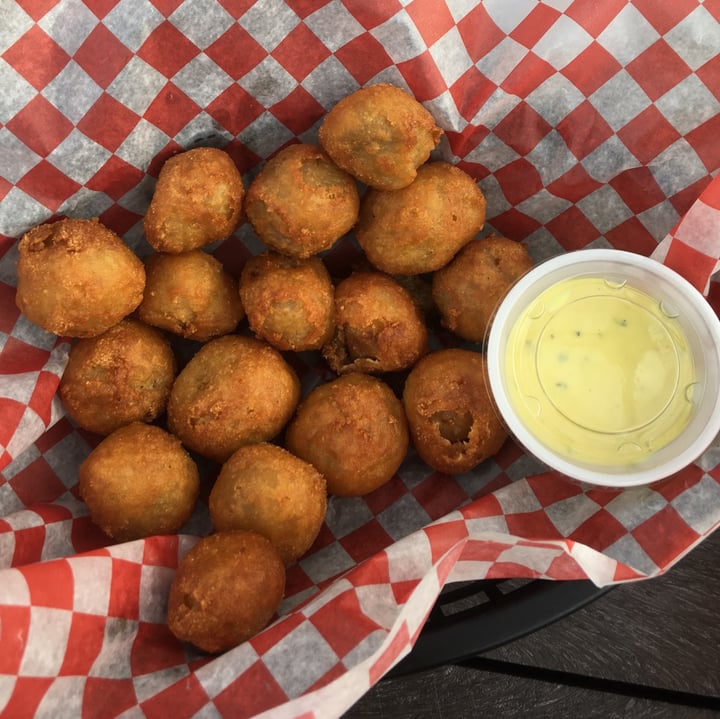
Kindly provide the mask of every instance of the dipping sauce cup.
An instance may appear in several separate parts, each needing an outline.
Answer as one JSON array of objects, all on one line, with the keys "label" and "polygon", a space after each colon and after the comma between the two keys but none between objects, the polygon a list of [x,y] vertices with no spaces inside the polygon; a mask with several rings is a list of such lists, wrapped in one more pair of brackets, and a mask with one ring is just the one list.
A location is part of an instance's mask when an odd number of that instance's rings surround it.
[{"label": "dipping sauce cup", "polygon": [[497,309],[486,343],[490,389],[500,413],[509,430],[528,451],[552,469],[579,480],[609,487],[626,487],[650,483],[673,474],[695,461],[720,433],[720,320],[702,295],[680,275],[655,260],[627,251],[592,249],[571,252],[546,261],[531,270],[515,284]]}]

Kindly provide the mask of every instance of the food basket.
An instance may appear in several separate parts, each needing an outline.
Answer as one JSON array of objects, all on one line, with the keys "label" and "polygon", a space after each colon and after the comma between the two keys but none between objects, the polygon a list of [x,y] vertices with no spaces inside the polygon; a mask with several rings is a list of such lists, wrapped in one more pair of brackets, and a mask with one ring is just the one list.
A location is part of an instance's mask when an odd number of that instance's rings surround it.
[{"label": "food basket", "polygon": [[[0,42],[0,415],[0,716],[338,717],[410,652],[446,584],[492,580],[583,580],[598,588],[662,575],[715,529],[720,521],[720,451],[717,442],[689,467],[654,485],[624,489],[590,487],[548,471],[512,441],[474,471],[453,477],[430,471],[412,452],[391,482],[363,499],[331,498],[325,525],[311,551],[288,570],[286,597],[274,622],[253,639],[220,656],[207,656],[175,640],[165,625],[166,596],[179,560],[210,527],[203,504],[181,534],[112,545],[92,523],[77,493],[77,468],[97,441],[66,418],[55,393],[69,353],[69,340],[45,333],[21,316],[15,305],[17,240],[28,228],[57,216],[98,217],[143,255],[142,219],[163,161],[181,149],[211,144],[226,149],[248,181],[274,152],[293,140],[314,142],[324,114],[345,95],[368,83],[389,82],[405,88],[431,112],[445,133],[436,154],[474,176],[489,202],[486,229],[526,244],[535,262],[580,248],[613,247],[653,256],[684,275],[720,309],[720,284],[715,276],[720,254],[720,156],[716,139],[720,128],[720,5],[717,1],[655,2],[412,0],[316,0],[10,0],[4,3]],[[246,223],[213,251],[234,274],[262,247]],[[305,391],[325,376],[322,364],[309,359],[301,369]]]}]

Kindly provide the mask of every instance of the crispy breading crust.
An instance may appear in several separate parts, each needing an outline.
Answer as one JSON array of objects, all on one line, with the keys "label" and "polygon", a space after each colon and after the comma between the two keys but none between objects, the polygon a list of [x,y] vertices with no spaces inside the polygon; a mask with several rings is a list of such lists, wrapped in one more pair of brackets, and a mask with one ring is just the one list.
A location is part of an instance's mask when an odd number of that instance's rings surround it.
[{"label": "crispy breading crust", "polygon": [[225,462],[235,450],[244,445],[272,439],[281,431],[292,415],[300,398],[300,382],[294,371],[278,351],[269,345],[254,338],[238,335],[225,335],[204,344],[178,375],[172,389],[167,408],[168,425],[171,431],[179,437],[187,447],[216,462]]},{"label": "crispy breading crust", "polygon": [[457,252],[481,230],[485,222],[486,202],[484,195],[472,177],[459,168],[441,161],[427,163],[419,168],[416,179],[407,187],[394,191],[371,190],[364,196],[356,231],[357,239],[370,262],[378,269],[392,275],[415,275],[436,271],[449,262]]},{"label": "crispy breading crust", "polygon": [[336,164],[367,185],[382,190],[395,190],[409,185],[415,178],[417,168],[425,162],[439,142],[442,132],[429,112],[413,97],[399,87],[385,83],[379,83],[358,90],[340,100],[326,115],[319,130],[319,142]]},{"label": "crispy breading crust", "polygon": [[168,627],[178,639],[191,643],[207,653],[218,653],[230,649],[255,635],[268,624],[280,605],[285,590],[285,568],[277,552],[269,540],[254,532],[237,530],[216,533],[200,539],[182,560],[171,585],[168,602]]},{"label": "crispy breading crust", "polygon": [[403,393],[403,402],[413,444],[421,459],[432,468],[450,474],[467,472],[498,451],[508,435],[496,412],[487,385],[485,357],[480,354],[466,349],[452,348],[431,352],[419,361],[408,374]]},{"label": "crispy breading crust", "polygon": [[55,222],[36,226],[24,235],[18,245],[19,254],[17,267],[18,279],[16,299],[17,306],[28,319],[47,331],[62,336],[84,338],[99,335],[131,313],[141,303],[145,281],[145,271],[142,263],[120,237],[95,219],[63,219]]},{"label": "crispy breading crust", "polygon": [[340,374],[355,371],[378,373],[403,370],[411,366],[428,350],[428,332],[421,313],[409,292],[391,277],[379,272],[356,272],[340,282],[335,289],[335,304],[336,328],[332,339],[323,348],[323,355],[332,369]]},{"label": "crispy breading crust", "polygon": [[292,257],[305,258],[319,253],[330,248],[354,226],[359,210],[359,193],[355,180],[347,173],[334,164],[325,152],[317,145],[298,143],[285,147],[266,163],[250,184],[245,201],[245,211],[248,219],[260,239],[271,249]]},{"label": "crispy breading crust", "polygon": [[449,264],[439,270],[433,275],[432,290],[433,298],[441,314],[442,324],[460,337],[469,341],[482,342],[491,324],[492,318],[499,304],[514,282],[532,267],[532,260],[523,245],[516,241],[491,235],[486,238],[468,243]]},{"label": "crispy breading crust", "polygon": [[311,257],[303,259],[287,257],[275,252],[267,252],[251,258],[247,261],[241,274],[239,290],[250,328],[257,337],[266,341],[280,350],[303,351],[320,349],[328,340],[334,328],[334,312],[333,285],[327,269],[319,257]]},{"label": "crispy breading crust", "polygon": [[175,253],[196,249],[228,237],[238,227],[242,214],[242,205],[245,192],[241,174],[230,156],[223,150],[211,147],[199,147],[179,153],[169,158],[161,168],[151,201],[144,219],[144,230],[149,243],[156,251]]},{"label": "crispy breading crust", "polygon": [[267,443],[259,443],[239,448],[224,464],[210,494],[209,507],[212,524],[216,531],[236,529],[254,530],[266,537],[274,544],[286,565],[291,564],[308,550],[317,536],[324,520],[327,506],[327,491],[325,479],[313,466],[279,446]]},{"label": "crispy breading crust", "polygon": [[68,414],[81,428],[105,436],[118,428],[135,421],[152,422],[164,412],[177,369],[175,357],[169,342],[161,332],[134,319],[127,318],[97,337],[78,340],[71,348],[67,364],[58,389],[59,395]]},{"label": "crispy breading crust", "polygon": [[399,468],[406,454],[409,442],[407,424],[402,405],[389,387],[379,379],[366,374],[352,373],[340,377],[317,387],[303,400],[286,431],[286,446],[290,451],[316,467],[326,479],[329,493],[341,496],[358,496],[366,494],[388,482]]},{"label": "crispy breading crust", "polygon": [[79,492],[89,509],[92,520],[110,537],[120,542],[129,541],[158,534],[172,534],[179,531],[192,514],[199,492],[199,474],[197,466],[176,437],[156,426],[136,422],[118,429],[104,439],[88,456],[79,468]]},{"label": "crispy breading crust", "polygon": [[199,249],[179,254],[154,253],[145,258],[146,282],[143,300],[138,309],[138,315],[144,322],[189,339],[203,342],[234,331],[244,316],[236,279],[226,271],[215,257]]}]

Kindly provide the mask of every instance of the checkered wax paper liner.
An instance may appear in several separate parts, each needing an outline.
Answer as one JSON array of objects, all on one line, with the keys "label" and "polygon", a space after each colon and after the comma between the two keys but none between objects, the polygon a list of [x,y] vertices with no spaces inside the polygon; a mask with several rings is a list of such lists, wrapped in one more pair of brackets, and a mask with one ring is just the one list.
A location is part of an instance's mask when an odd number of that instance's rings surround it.
[{"label": "checkered wax paper liner", "polygon": [[[164,623],[168,588],[179,560],[210,524],[203,503],[181,535],[109,546],[76,496],[77,468],[98,439],[72,427],[54,395],[70,344],[39,330],[19,315],[14,303],[16,240],[28,227],[58,215],[98,217],[143,255],[142,220],[161,162],[179,149],[206,144],[226,147],[248,180],[270,154],[294,139],[314,142],[322,115],[343,96],[363,85],[386,80],[409,89],[433,114],[446,133],[437,154],[474,175],[488,198],[488,228],[526,243],[535,260],[583,247],[610,246],[653,255],[679,270],[720,307],[720,283],[711,280],[719,252],[720,84],[720,0],[674,2],[565,0],[543,2],[395,0],[329,2],[301,0],[2,0],[0,33],[0,486],[0,716],[167,717],[338,716],[409,650],[442,586],[449,581],[498,577],[588,578],[600,585],[660,575],[716,528],[720,519],[720,448],[716,445],[680,474],[648,487],[619,490],[589,488],[546,471],[510,441],[496,456],[468,474],[450,477],[428,470],[413,453],[389,484],[363,499],[331,499],[325,526],[309,554],[289,569],[287,596],[274,623],[250,641],[219,657],[203,656],[173,639]],[[246,224],[215,252],[234,273],[260,245]],[[326,370],[297,364],[306,389]]]}]

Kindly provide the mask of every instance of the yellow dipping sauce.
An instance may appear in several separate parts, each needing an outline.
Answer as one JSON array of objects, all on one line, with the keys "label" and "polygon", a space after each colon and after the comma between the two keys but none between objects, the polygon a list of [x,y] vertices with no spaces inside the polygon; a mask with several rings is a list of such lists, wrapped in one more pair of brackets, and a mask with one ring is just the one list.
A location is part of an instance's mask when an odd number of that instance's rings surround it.
[{"label": "yellow dipping sauce", "polygon": [[623,282],[615,282],[598,277],[581,277],[562,281],[544,291],[520,316],[508,336],[506,373],[510,400],[523,425],[545,446],[572,461],[615,467],[636,464],[680,435],[690,418],[695,371],[688,341],[674,313],[646,293]]}]

